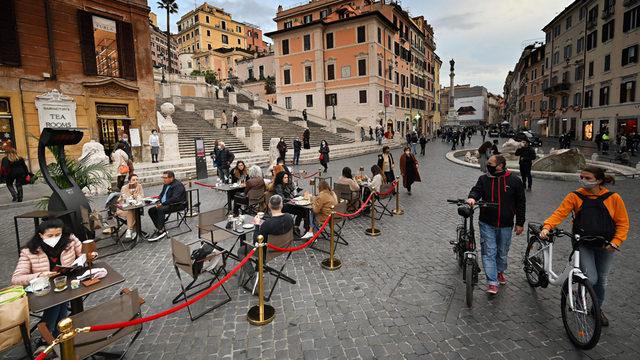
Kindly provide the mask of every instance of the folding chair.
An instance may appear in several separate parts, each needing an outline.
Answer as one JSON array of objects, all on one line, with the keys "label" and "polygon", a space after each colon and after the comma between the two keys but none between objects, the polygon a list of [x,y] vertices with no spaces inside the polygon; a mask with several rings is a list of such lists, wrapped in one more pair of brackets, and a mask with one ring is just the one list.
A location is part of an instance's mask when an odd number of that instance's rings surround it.
[{"label": "folding chair", "polygon": [[[265,301],[269,301],[278,282],[281,279],[295,285],[296,281],[283,273],[285,267],[293,252],[282,252],[270,249],[268,247],[264,259],[263,270],[276,277],[267,296],[265,297]],[[293,229],[283,235],[268,235],[268,243],[281,248],[288,248],[293,242],[294,237],[293,234]],[[279,270],[268,265],[271,261],[285,253],[287,254]],[[258,253],[256,252],[252,261],[252,262],[256,263],[256,272],[254,275],[255,279],[253,287],[251,290],[252,294],[255,294],[258,280],[257,273],[257,261]],[[253,278],[248,278],[242,286],[246,288],[246,284]]]},{"label": "folding chair", "polygon": [[373,205],[375,208],[378,215],[377,220],[381,220],[383,216],[387,215],[389,216],[393,216],[392,209],[388,208],[394,195],[393,191],[389,194],[385,195],[382,194],[388,193],[393,187],[393,184],[389,183],[386,183],[381,185],[380,189],[379,194],[375,196],[375,201]]},{"label": "folding chair", "polygon": [[[343,228],[346,223],[347,218],[335,214],[334,221],[334,239],[335,243],[334,246],[341,244],[346,246],[350,245],[348,243],[341,234]],[[341,201],[334,208],[335,213],[347,213],[348,201]],[[329,243],[330,241],[330,225],[328,224],[318,238]],[[310,248],[328,254],[330,250],[324,250],[326,249],[317,246],[317,241],[310,245]],[[318,231],[321,225],[314,222],[313,227],[314,231]]]},{"label": "folding chair", "polygon": [[198,213],[198,222],[197,226],[198,232],[198,238],[207,241],[213,245],[218,242],[231,238],[231,234],[216,227],[215,224],[227,220],[226,207]]},{"label": "folding chair", "polygon": [[235,204],[240,205],[239,208],[243,214],[256,215],[259,211],[264,211],[265,207],[265,192],[263,188],[255,188],[257,189],[252,189],[246,194],[236,194],[234,197],[234,212],[236,209]]},{"label": "folding chair", "polygon": [[[222,272],[226,273],[225,266],[225,260],[221,252],[214,252],[204,258],[203,261],[212,261],[217,257],[219,257],[210,269],[209,272],[213,275],[211,279],[196,283],[203,271],[193,271],[194,260],[191,259],[191,250],[190,245],[200,242],[198,241],[187,244],[183,244],[174,238],[171,239],[172,257],[172,261],[182,289],[172,301],[174,305],[182,300],[186,301],[190,298],[212,286],[215,281],[219,280],[219,276]],[[206,314],[230,301],[232,299],[223,284],[221,286],[226,295],[225,299],[193,316],[190,306],[187,306],[190,319],[194,321]],[[182,280],[181,271],[192,277],[192,281],[185,287]],[[215,268],[221,260],[222,264],[216,271]]]},{"label": "folding chair", "polygon": [[359,191],[352,191],[349,185],[336,183],[334,186],[334,191],[339,199],[345,200],[347,202],[347,206],[346,210],[354,212],[358,209],[360,204]]},{"label": "folding chair", "polygon": [[[171,211],[165,215],[165,230],[167,231],[180,228],[180,226],[184,224],[188,229],[172,235],[172,236],[176,236],[184,234],[192,231],[192,230],[187,221],[189,210],[188,204],[186,200],[183,202],[169,205]],[[166,227],[166,224],[175,222],[177,224],[171,227]],[[175,220],[170,220],[172,214],[176,216]]]},{"label": "folding chair", "polygon": [[[97,247],[101,252],[101,256],[105,257],[117,254],[129,250],[123,243],[123,239],[124,233],[123,228],[126,224],[126,220],[115,215],[115,205],[119,196],[113,197],[116,201],[107,202],[105,209],[91,213],[89,209],[80,205],[80,211],[82,219],[82,224],[87,233],[88,238],[95,238],[96,242],[108,239],[112,239],[114,243],[104,246]],[[109,236],[100,237],[96,235],[101,232]],[[112,251],[103,250],[112,247],[117,247]],[[106,218],[101,218],[103,213]],[[102,231],[107,228],[109,231]],[[94,216],[97,212],[98,216]]]},{"label": "folding chair", "polygon": [[[84,333],[77,333],[74,339],[76,359],[84,359],[95,356],[99,356],[107,358],[116,358],[123,359],[130,347],[140,334],[142,330],[142,324],[118,329]],[[136,289],[130,291],[124,288],[119,296],[106,302],[84,311],[70,317],[73,322],[74,327],[79,328],[99,324],[119,322],[132,320],[141,316],[140,305],[145,301],[140,298]],[[134,334],[121,354],[116,354],[103,352],[103,350],[110,347],[115,343],[131,334]],[[44,323],[40,323],[38,328],[44,340],[51,344],[53,337],[50,331]]]}]

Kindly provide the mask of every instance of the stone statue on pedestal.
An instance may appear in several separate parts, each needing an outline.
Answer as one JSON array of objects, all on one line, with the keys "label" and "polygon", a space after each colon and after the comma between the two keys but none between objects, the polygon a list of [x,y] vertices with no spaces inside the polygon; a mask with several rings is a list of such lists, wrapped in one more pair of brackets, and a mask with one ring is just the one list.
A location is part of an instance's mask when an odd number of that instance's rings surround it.
[{"label": "stone statue on pedestal", "polygon": [[[105,153],[103,145],[93,139],[83,145],[82,149],[82,153],[78,160],[82,165],[87,166],[101,164],[105,166],[109,166],[109,158]],[[100,195],[107,194],[111,183],[106,179],[103,180],[89,187],[85,187],[82,191],[87,195]]]}]

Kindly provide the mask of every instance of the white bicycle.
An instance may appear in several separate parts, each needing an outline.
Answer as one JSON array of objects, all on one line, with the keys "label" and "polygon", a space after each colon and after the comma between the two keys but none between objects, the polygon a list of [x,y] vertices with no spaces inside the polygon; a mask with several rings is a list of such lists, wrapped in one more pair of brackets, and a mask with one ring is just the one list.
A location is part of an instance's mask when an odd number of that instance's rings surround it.
[{"label": "white bicycle", "polygon": [[[523,259],[524,269],[527,280],[532,287],[541,287],[545,288],[550,284],[557,286],[562,286],[561,295],[561,311],[563,323],[569,339],[578,347],[584,349],[591,349],[598,343],[601,332],[601,316],[599,303],[592,285],[586,276],[580,269],[580,261],[579,246],[592,241],[604,241],[602,237],[596,237],[575,235],[559,229],[550,231],[547,239],[541,239],[539,235],[543,225],[536,223],[529,223],[527,233],[528,245]],[[556,274],[553,270],[552,264],[553,254],[553,245],[555,238],[568,236],[572,241],[572,251],[564,270],[561,274]]]}]

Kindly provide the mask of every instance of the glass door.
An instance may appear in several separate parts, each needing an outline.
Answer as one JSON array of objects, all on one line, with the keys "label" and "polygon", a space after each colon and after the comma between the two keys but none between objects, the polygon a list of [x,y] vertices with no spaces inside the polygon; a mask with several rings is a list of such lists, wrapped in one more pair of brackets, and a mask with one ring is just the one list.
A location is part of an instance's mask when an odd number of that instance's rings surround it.
[{"label": "glass door", "polygon": [[9,103],[9,99],[4,98],[0,98],[0,154],[4,155],[5,151],[10,148],[15,148],[15,140],[12,120],[12,116]]}]

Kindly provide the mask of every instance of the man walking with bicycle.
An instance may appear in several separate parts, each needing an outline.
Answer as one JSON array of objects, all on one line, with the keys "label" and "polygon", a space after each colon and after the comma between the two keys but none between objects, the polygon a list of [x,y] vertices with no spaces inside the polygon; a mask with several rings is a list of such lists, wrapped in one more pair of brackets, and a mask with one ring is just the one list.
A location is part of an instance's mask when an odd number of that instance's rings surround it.
[{"label": "man walking with bicycle", "polygon": [[506,158],[501,155],[492,155],[487,162],[487,173],[479,177],[477,183],[470,191],[467,201],[472,207],[479,200],[498,204],[496,207],[481,207],[479,221],[480,230],[482,262],[488,284],[487,293],[492,294],[498,294],[498,284],[507,284],[505,273],[507,266],[508,254],[515,220],[515,234],[520,235],[523,231],[526,208],[526,198],[522,181],[506,169]]}]

